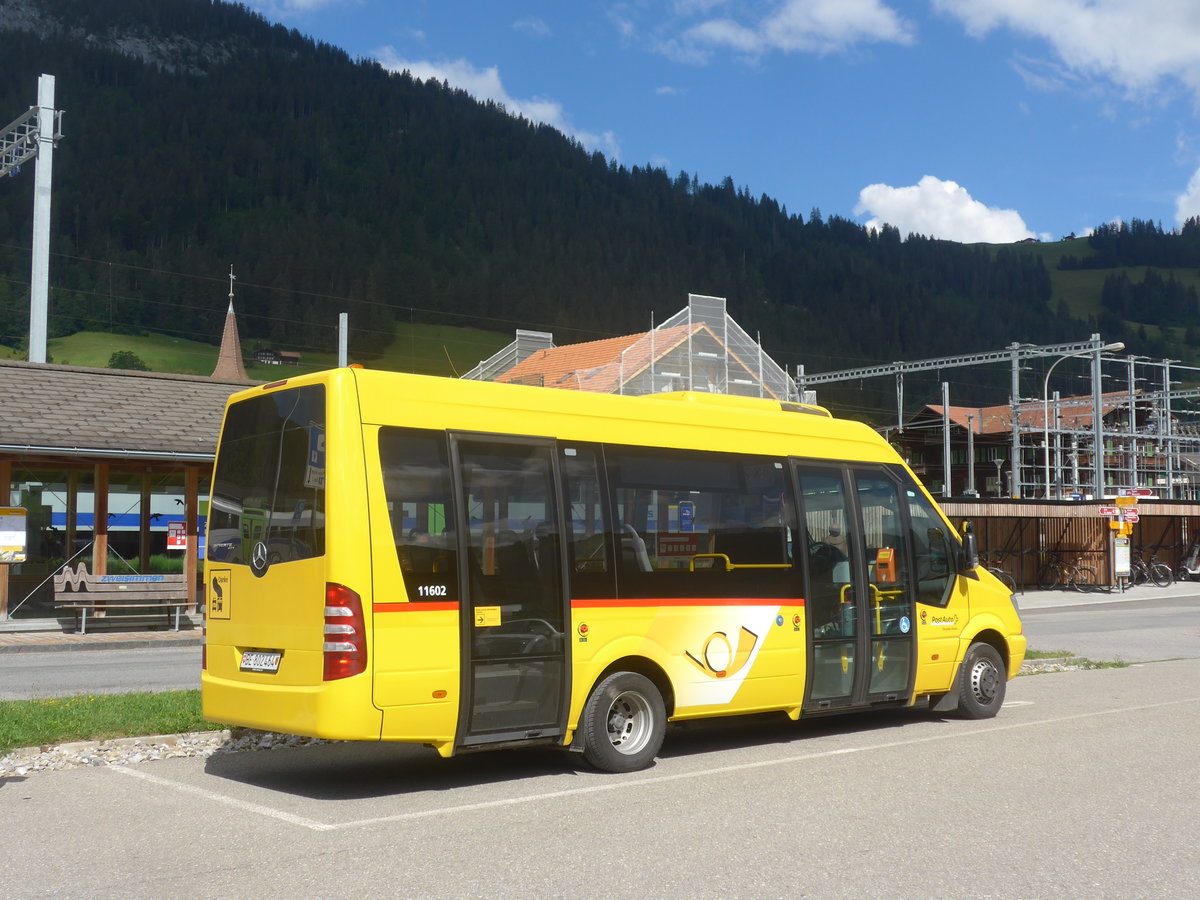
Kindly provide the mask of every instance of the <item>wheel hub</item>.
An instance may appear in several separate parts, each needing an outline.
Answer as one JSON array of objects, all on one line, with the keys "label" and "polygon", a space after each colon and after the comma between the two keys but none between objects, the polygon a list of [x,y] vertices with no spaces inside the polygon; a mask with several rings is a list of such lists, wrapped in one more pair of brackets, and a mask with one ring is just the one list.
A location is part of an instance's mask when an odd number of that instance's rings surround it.
[{"label": "wheel hub", "polygon": [[987,660],[981,660],[974,667],[971,673],[971,689],[976,699],[982,703],[989,703],[995,699],[999,683],[999,674],[995,667]]},{"label": "wheel hub", "polygon": [[651,731],[649,707],[646,700],[637,693],[626,692],[615,699],[610,707],[607,723],[608,736],[612,746],[623,754],[635,754],[645,746]]}]

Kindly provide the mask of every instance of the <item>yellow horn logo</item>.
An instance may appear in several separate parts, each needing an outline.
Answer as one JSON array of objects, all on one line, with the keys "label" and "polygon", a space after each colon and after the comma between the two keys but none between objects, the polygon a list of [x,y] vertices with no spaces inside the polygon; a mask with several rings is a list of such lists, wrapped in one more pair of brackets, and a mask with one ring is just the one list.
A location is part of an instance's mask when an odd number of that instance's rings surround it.
[{"label": "yellow horn logo", "polygon": [[733,675],[742,669],[748,660],[757,642],[757,635],[742,625],[739,632],[736,652],[733,648],[727,635],[723,632],[715,632],[707,638],[699,658],[689,651],[685,651],[686,658],[702,672],[714,678],[725,678]]}]

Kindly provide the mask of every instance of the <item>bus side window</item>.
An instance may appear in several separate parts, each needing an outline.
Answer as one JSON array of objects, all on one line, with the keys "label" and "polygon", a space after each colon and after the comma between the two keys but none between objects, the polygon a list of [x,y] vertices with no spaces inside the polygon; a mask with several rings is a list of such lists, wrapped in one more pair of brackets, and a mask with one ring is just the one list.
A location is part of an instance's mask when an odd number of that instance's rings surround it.
[{"label": "bus side window", "polygon": [[386,427],[380,431],[380,455],[397,556],[409,601],[457,601],[459,597],[455,542],[451,528],[453,507],[445,434]]},{"label": "bus side window", "polygon": [[614,576],[611,556],[613,547],[611,517],[601,484],[598,449],[590,446],[571,444],[560,448],[560,462],[567,508],[565,535],[568,557],[567,561],[573,595],[582,598],[610,598],[615,596]]},{"label": "bus side window", "polygon": [[955,558],[955,546],[947,527],[928,501],[913,485],[904,487],[910,517],[912,542],[915,558],[918,602],[928,605],[945,607],[948,603],[955,578],[955,566],[951,563]]},{"label": "bus side window", "polygon": [[730,453],[622,447],[608,447],[606,453],[613,490],[618,559],[618,592],[625,597],[748,597],[781,598],[798,596],[800,590],[789,551],[789,536],[794,533],[794,513],[783,500],[787,491],[786,463],[776,458]]}]

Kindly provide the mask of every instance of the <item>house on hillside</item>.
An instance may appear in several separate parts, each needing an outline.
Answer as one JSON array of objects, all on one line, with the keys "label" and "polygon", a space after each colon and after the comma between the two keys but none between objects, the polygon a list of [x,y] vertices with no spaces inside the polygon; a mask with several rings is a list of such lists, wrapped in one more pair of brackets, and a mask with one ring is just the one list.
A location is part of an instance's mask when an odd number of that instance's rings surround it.
[{"label": "house on hillside", "polygon": [[255,361],[260,364],[271,365],[280,365],[299,366],[301,358],[300,352],[276,350],[269,348],[261,348],[255,351]]},{"label": "house on hillside", "polygon": [[577,344],[556,346],[550,333],[518,330],[515,341],[462,377],[540,386],[550,388],[633,395],[686,390],[797,401],[797,383],[725,312],[725,299],[690,294],[688,306],[651,331]]}]

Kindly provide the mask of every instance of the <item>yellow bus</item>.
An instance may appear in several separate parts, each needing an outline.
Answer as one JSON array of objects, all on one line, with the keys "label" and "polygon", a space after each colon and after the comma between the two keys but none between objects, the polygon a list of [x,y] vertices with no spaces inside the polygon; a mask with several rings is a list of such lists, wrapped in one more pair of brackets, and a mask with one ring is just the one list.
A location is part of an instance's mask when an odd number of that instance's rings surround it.
[{"label": "yellow bus", "polygon": [[248,553],[210,554],[206,566],[206,642],[202,689],[205,718],[227,724],[334,739],[421,742],[445,756],[493,748],[552,744],[578,752],[601,770],[630,771],[648,766],[659,752],[668,721],[776,711],[792,717],[918,705],[973,718],[995,716],[1027,647],[1012,595],[979,564],[970,531],[960,537],[892,448],[865,425],[833,418],[818,406],[690,392],[628,397],[342,368],[252,388],[230,397],[222,427],[210,503],[240,535],[239,508],[258,529]]}]

